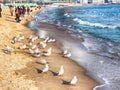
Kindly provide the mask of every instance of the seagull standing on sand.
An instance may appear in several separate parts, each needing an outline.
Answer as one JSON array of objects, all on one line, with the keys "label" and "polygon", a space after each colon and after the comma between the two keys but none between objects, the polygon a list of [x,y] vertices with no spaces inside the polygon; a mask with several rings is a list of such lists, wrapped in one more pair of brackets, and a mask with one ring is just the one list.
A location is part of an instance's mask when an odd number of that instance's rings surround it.
[{"label": "seagull standing on sand", "polygon": [[50,49],[45,50],[43,54],[45,56],[50,56],[51,54],[52,48],[48,48]]},{"label": "seagull standing on sand", "polygon": [[63,75],[64,71],[63,65],[62,64],[58,72],[58,75],[61,76]]},{"label": "seagull standing on sand", "polygon": [[61,53],[63,53],[63,55],[67,54],[68,52],[69,51],[65,50]]},{"label": "seagull standing on sand", "polygon": [[34,55],[35,57],[39,57],[40,56],[40,52],[38,48],[36,50],[35,48]]},{"label": "seagull standing on sand", "polygon": [[30,49],[29,48],[29,53],[32,54],[34,54],[34,50]]},{"label": "seagull standing on sand", "polygon": [[74,76],[70,81],[71,86],[72,85],[76,85],[77,81],[78,81],[77,76]]},{"label": "seagull standing on sand", "polygon": [[48,37],[44,39],[46,40],[42,41],[46,43],[49,39],[49,37]]},{"label": "seagull standing on sand", "polygon": [[54,42],[57,41],[53,38],[54,39],[50,38],[47,42]]},{"label": "seagull standing on sand", "polygon": [[11,47],[7,45],[5,51],[5,53],[11,53],[13,51],[13,47],[12,49]]},{"label": "seagull standing on sand", "polygon": [[67,58],[71,57],[71,53],[69,52],[67,53],[62,56],[67,57],[69,57]]},{"label": "seagull standing on sand", "polygon": [[36,47],[38,46],[33,44],[31,48],[32,49],[38,48]]},{"label": "seagull standing on sand", "polygon": [[38,60],[39,63],[44,64],[44,65],[48,63],[45,59],[41,58],[39,62]]},{"label": "seagull standing on sand", "polygon": [[39,45],[40,43],[40,48],[44,48],[48,45],[44,42],[40,42]]},{"label": "seagull standing on sand", "polygon": [[26,49],[28,47],[25,45],[23,45],[18,48],[22,49]]},{"label": "seagull standing on sand", "polygon": [[47,72],[49,69],[48,63],[47,65],[46,63],[43,69],[42,68],[42,73]]}]

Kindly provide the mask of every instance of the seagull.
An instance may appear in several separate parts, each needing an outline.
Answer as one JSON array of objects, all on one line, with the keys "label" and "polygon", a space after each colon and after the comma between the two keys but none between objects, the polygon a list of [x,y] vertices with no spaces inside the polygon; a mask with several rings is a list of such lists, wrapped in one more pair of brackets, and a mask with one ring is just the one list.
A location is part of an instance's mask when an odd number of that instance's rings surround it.
[{"label": "seagull", "polygon": [[15,44],[17,41],[18,43],[18,41],[17,37],[13,37],[13,39],[12,43]]},{"label": "seagull", "polygon": [[41,55],[39,49],[37,49],[39,48],[35,49],[34,54],[35,57],[39,57]]},{"label": "seagull", "polygon": [[32,54],[34,54],[34,50],[30,49],[29,48],[29,53]]},{"label": "seagull", "polygon": [[59,77],[60,76],[62,76],[64,72],[64,68],[62,64],[58,72]]},{"label": "seagull", "polygon": [[41,48],[44,48],[48,45],[44,42],[41,42],[39,43]]},{"label": "seagull", "polygon": [[30,41],[29,44],[31,47],[33,45]]},{"label": "seagull", "polygon": [[52,51],[52,50],[51,46],[50,48],[44,51],[44,53],[47,53]]},{"label": "seagull", "polygon": [[44,65],[48,63],[45,59],[41,58],[39,62],[38,60],[39,63],[44,64]]},{"label": "seagull", "polygon": [[77,81],[78,81],[77,76],[74,76],[70,81],[70,85],[76,85]]},{"label": "seagull", "polygon": [[44,68],[42,70],[43,73],[48,71],[49,69],[49,68],[48,64],[45,64]]},{"label": "seagull", "polygon": [[32,45],[31,49],[33,49],[37,48],[37,45]]},{"label": "seagull", "polygon": [[51,54],[52,48],[48,48],[50,49],[45,50],[43,54],[45,56],[50,56]]},{"label": "seagull", "polygon": [[25,45],[23,45],[18,48],[22,49],[26,49],[28,47]]},{"label": "seagull", "polygon": [[44,39],[46,40],[42,41],[46,43],[49,39],[49,37],[48,37]]},{"label": "seagull", "polygon": [[64,54],[64,57],[69,57],[67,58],[71,57],[71,53],[69,52],[66,54]]},{"label": "seagull", "polygon": [[62,52],[64,56],[66,54],[68,53],[68,50],[65,50]]},{"label": "seagull", "polygon": [[11,47],[7,45],[6,48],[5,53],[11,53],[13,51],[13,47],[12,49]]},{"label": "seagull", "polygon": [[29,39],[30,41],[33,37],[31,34],[29,37]]},{"label": "seagull", "polygon": [[18,40],[19,43],[20,41],[26,39],[24,38],[26,37],[22,36],[17,38]]},{"label": "seagull", "polygon": [[56,40],[51,38],[46,42],[55,42]]}]

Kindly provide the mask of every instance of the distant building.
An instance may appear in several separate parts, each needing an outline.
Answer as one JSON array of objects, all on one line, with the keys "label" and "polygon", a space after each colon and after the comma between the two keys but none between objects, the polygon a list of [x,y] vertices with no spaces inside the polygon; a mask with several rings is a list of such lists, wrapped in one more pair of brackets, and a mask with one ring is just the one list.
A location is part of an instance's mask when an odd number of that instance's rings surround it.
[{"label": "distant building", "polygon": [[111,3],[120,3],[120,0],[0,0],[0,3],[11,2],[48,2],[59,3],[63,2],[70,3],[75,3],[88,4],[98,4]]}]

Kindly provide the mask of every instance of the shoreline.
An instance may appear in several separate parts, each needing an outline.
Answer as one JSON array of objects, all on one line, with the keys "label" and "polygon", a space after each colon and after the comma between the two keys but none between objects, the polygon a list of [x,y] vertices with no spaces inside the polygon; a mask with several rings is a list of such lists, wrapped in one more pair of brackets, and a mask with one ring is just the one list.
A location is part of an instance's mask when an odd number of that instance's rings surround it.
[{"label": "shoreline", "polygon": [[[18,87],[20,88],[17,90],[25,90],[24,88],[35,88],[33,89],[25,89],[28,90],[45,90],[50,89],[48,90],[53,90],[53,86],[55,88],[57,88],[57,90],[74,90],[72,89],[78,90],[82,89],[83,90],[92,90],[94,85],[95,86],[99,84],[89,77],[90,76],[85,75],[85,70],[76,63],[73,61],[69,59],[61,57],[62,56],[58,54],[62,52],[57,48],[56,49],[55,44],[51,44],[50,42],[49,47],[53,47],[54,49],[55,54],[51,55],[54,57],[43,57],[47,59],[50,64],[50,69],[54,71],[57,71],[60,65],[63,64],[64,64],[65,68],[65,75],[61,78],[55,77],[50,73],[52,72],[48,72],[48,74],[38,74],[36,68],[41,68],[44,66],[42,65],[36,64],[36,61],[40,58],[35,58],[31,57],[25,53],[17,53],[17,57],[13,52],[11,55],[7,55],[2,52],[0,52],[1,53],[1,57],[5,59],[8,64],[12,64],[9,66],[10,65],[4,65],[3,63],[5,62],[1,60],[0,59],[0,63],[3,64],[2,68],[3,67],[0,72],[4,71],[2,70],[3,69],[6,69],[6,66],[7,66],[8,70],[4,72],[2,77],[2,73],[0,76],[1,79],[0,80],[0,89],[7,90],[6,88],[10,87],[10,90],[16,89]],[[1,37],[4,38],[6,40],[5,43],[6,44],[8,44],[13,45],[9,43],[11,42],[11,40],[15,35],[20,34],[24,35],[27,37],[31,34],[35,33],[29,29],[31,28],[26,28],[28,27],[24,26],[26,22],[22,21],[20,24],[18,23],[11,22],[10,24],[16,24],[11,26],[13,27],[9,29],[8,28],[9,32],[3,32],[1,31],[0,33],[4,33],[5,37],[6,36],[8,37],[6,38],[3,36]],[[74,75],[69,75],[69,71],[72,70],[75,72],[71,72],[72,74],[76,74],[78,76],[79,80],[76,86],[76,87],[69,86],[65,85],[62,85],[62,83],[61,79],[68,80]],[[29,86],[20,87],[22,83],[24,83],[25,81],[27,86],[28,85]],[[5,47],[4,44],[0,44],[0,48],[2,48],[3,49]],[[17,25],[21,26],[20,27],[16,28],[16,30],[14,31],[10,29],[15,29],[16,26]],[[9,76],[3,78],[4,74],[8,74],[9,72]],[[47,85],[44,84],[49,81],[49,82],[53,81],[52,83],[48,83]],[[73,66],[77,69],[74,71],[74,69],[70,67]],[[7,83],[9,81],[10,82],[13,82],[8,85]],[[56,57],[58,59],[59,56],[59,61],[56,61]],[[3,24],[4,26],[8,26],[8,24]],[[10,77],[11,76],[15,78],[16,79],[10,78]],[[15,84],[15,81],[20,83]],[[0,27],[1,28],[3,28],[4,31],[6,28]],[[5,57],[3,56],[7,56],[7,60]],[[21,67],[19,67],[19,64],[21,64]],[[13,87],[12,86],[14,83],[15,85]],[[15,61],[15,65],[12,65],[14,63]],[[21,23],[24,24],[22,25],[21,25]],[[6,78],[8,77],[11,79]],[[2,86],[1,85],[4,85],[4,87]],[[3,42],[5,41],[3,40],[2,40]],[[13,66],[12,67],[12,68],[9,67]],[[10,68],[11,71],[9,71]],[[43,80],[42,81],[42,82],[39,81]],[[27,31],[22,31],[25,30]],[[9,38],[10,40],[7,39]],[[3,84],[5,84],[6,82],[6,85]],[[44,85],[46,86],[45,88]],[[7,22],[9,22],[8,20]],[[17,59],[17,63],[16,61]],[[22,59],[22,63],[21,61]],[[27,67],[26,65],[27,63]],[[18,81],[22,81],[20,82]],[[12,87],[13,89],[11,89]],[[27,60],[24,60],[25,59]],[[87,84],[89,85],[86,85]]]}]

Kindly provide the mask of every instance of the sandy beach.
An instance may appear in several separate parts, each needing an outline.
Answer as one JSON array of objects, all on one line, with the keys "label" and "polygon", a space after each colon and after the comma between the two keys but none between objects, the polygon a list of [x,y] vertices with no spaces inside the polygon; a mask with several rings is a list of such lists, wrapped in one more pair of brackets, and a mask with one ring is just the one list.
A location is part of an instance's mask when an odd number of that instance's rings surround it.
[{"label": "sandy beach", "polygon": [[[56,43],[48,43],[48,46],[44,49],[40,49],[41,52],[49,48],[50,47],[52,47],[52,53],[49,57],[41,56],[37,58],[33,57],[28,53],[28,49],[22,50],[19,49],[20,46],[24,44],[28,44],[28,37],[31,35],[36,36],[35,32],[34,32],[29,28],[25,26],[26,22],[32,20],[32,18],[31,16],[38,12],[33,9],[32,15],[30,16],[25,15],[27,16],[20,18],[22,19],[20,23],[16,23],[15,21],[15,17],[14,16],[10,16],[9,9],[3,9],[2,16],[2,18],[0,18],[0,61],[1,68],[0,66],[0,90],[91,90],[96,86],[99,84],[94,80],[85,74],[85,69],[81,67],[76,63],[68,58],[63,57],[60,50],[56,47]],[[38,73],[37,69],[41,69],[45,66],[44,65],[37,63],[41,58],[42,58],[46,59],[49,64],[50,68],[48,72],[46,73]],[[15,44],[12,44],[11,42],[14,36],[18,36],[16,35],[20,34],[26,38],[22,41]],[[66,82],[70,81],[73,76],[77,76],[78,80],[77,84],[75,86],[64,84],[64,82]],[[61,65],[63,65],[65,70],[63,76],[54,76],[52,72],[57,72],[59,69]],[[7,54],[2,51],[5,49],[6,45],[7,45],[11,46],[14,50],[15,51],[10,54]],[[43,40],[44,39],[40,39],[35,42],[37,43]]]}]

